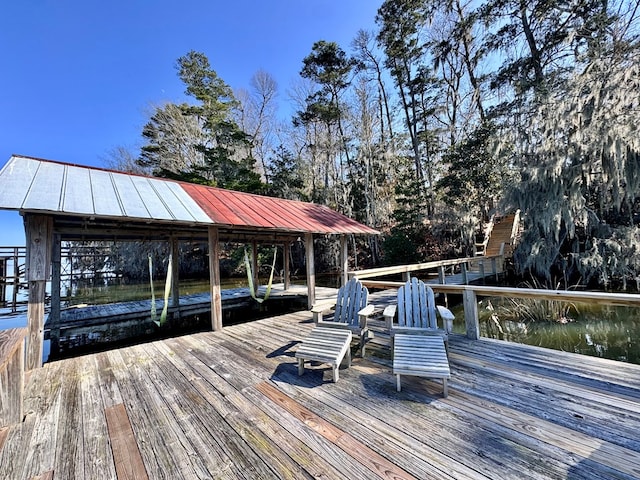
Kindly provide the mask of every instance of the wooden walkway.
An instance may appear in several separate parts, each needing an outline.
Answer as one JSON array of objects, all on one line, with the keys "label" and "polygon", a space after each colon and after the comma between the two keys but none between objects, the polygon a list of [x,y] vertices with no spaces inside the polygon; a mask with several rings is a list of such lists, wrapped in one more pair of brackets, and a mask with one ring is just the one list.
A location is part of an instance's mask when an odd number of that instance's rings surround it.
[{"label": "wooden walkway", "polygon": [[525,479],[632,479],[640,476],[640,366],[490,340],[471,341],[455,334],[450,340],[451,379],[448,399],[443,398],[440,382],[414,377],[404,379],[402,392],[396,392],[386,340],[380,333],[368,346],[366,359],[355,357],[351,369],[341,370],[339,383],[331,383],[331,369],[326,365],[312,366],[299,378],[294,351],[313,326],[309,311],[230,326],[219,332],[199,333],[50,363],[30,374],[25,393],[25,421],[0,432],[0,478],[15,479],[236,479],[368,478]]},{"label": "wooden walkway", "polygon": [[[89,334],[112,329],[122,329],[129,325],[138,327],[142,324],[151,324],[151,299],[144,300],[92,305],[86,305],[68,308],[60,311],[60,338]],[[182,317],[193,315],[199,315],[211,312],[211,299],[210,292],[180,296],[180,312]],[[248,288],[221,289],[222,304],[224,309],[231,309],[243,306],[250,306],[253,301]],[[286,298],[303,302],[306,306],[307,290],[306,285],[291,285],[288,290],[284,290],[284,284],[273,284],[270,299],[281,299]],[[317,299],[322,300],[336,296],[337,292],[336,288],[316,287]],[[156,311],[159,317],[165,302],[161,299],[156,299]],[[47,339],[52,325],[49,318],[45,324],[45,335]],[[264,298],[266,287],[261,285],[258,290],[258,297]],[[169,306],[169,312],[175,312],[175,308]]]}]

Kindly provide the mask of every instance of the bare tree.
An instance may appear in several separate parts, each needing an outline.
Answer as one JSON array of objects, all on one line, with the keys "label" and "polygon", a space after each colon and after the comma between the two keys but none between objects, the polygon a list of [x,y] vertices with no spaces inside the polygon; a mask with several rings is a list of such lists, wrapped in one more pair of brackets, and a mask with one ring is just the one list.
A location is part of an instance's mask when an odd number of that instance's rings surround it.
[{"label": "bare tree", "polygon": [[239,126],[251,137],[250,155],[255,158],[262,171],[266,182],[269,183],[269,170],[266,162],[269,154],[275,152],[274,137],[274,130],[276,122],[278,87],[277,83],[271,74],[263,70],[258,70],[252,77],[250,83],[250,90],[237,90],[235,95],[240,104],[236,113]]}]

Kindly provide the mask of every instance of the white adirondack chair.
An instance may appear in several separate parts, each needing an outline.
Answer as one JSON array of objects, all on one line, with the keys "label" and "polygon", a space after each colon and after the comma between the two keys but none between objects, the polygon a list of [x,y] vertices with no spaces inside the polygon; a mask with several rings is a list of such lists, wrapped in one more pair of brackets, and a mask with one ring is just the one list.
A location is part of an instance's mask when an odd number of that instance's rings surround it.
[{"label": "white adirondack chair", "polygon": [[[349,329],[360,342],[361,357],[365,357],[365,344],[368,339],[369,331],[367,323],[368,317],[374,312],[374,305],[368,305],[368,289],[356,278],[351,278],[344,286],[339,289],[335,305],[333,304],[322,304],[314,306],[311,311],[312,311],[315,323],[319,326]],[[323,313],[331,309],[334,308],[334,313],[333,318],[327,320],[323,319]]]},{"label": "white adirondack chair", "polygon": [[[394,335],[398,333],[407,334],[438,335],[442,337],[446,347],[448,343],[448,336],[453,327],[454,314],[444,306],[435,305],[434,291],[422,281],[414,277],[399,288],[397,296],[397,305],[391,305],[385,308],[383,314],[393,342]],[[443,326],[439,328],[437,318],[438,314],[442,319]],[[397,323],[393,322],[397,312]]]}]

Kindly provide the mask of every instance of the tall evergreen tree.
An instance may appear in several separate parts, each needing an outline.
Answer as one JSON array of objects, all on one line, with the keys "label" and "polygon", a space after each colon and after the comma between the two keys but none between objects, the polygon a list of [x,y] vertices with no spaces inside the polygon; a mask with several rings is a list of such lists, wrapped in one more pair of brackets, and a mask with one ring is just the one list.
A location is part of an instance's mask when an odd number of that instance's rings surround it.
[{"label": "tall evergreen tree", "polygon": [[263,187],[260,176],[255,170],[255,162],[250,152],[250,138],[238,125],[234,118],[234,110],[238,104],[230,88],[211,67],[208,58],[202,53],[192,51],[177,60],[178,75],[186,86],[186,93],[196,100],[196,104],[170,104],[157,108],[150,120],[144,127],[143,136],[147,142],[142,148],[138,164],[151,170],[157,175],[243,191],[260,192]]}]

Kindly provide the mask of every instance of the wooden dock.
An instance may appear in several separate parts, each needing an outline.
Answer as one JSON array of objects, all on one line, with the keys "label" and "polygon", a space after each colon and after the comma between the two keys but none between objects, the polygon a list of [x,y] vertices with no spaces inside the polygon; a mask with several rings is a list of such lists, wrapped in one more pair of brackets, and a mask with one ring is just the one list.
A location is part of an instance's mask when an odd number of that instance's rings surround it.
[{"label": "wooden dock", "polygon": [[[144,300],[92,305],[82,305],[64,309],[60,312],[59,335],[62,345],[71,341],[84,345],[102,343],[118,340],[121,336],[139,337],[153,334],[156,330],[152,322],[151,313],[152,300]],[[179,310],[181,318],[211,313],[211,293],[197,293],[180,296],[179,308],[169,307],[168,311],[172,315]],[[275,300],[287,300],[296,303],[299,308],[306,307],[307,289],[305,285],[291,285],[288,290],[284,290],[284,284],[273,284],[270,296],[272,302],[263,304],[267,310]],[[249,307],[258,305],[250,296],[249,288],[234,288],[221,290],[223,313],[242,307]],[[316,287],[316,295],[320,302],[337,295],[336,288]],[[51,320],[45,321],[45,338],[49,338],[51,330],[54,326]],[[157,316],[161,313],[164,303],[163,299],[156,299],[155,304]],[[258,289],[258,298],[264,298],[266,287],[262,286]]]},{"label": "wooden dock", "polygon": [[640,366],[492,340],[472,341],[454,334],[450,339],[451,378],[448,398],[443,398],[441,383],[417,377],[405,377],[402,392],[396,392],[386,339],[380,332],[367,349],[367,358],[354,357],[351,368],[341,370],[339,383],[332,383],[329,365],[310,366],[303,376],[298,376],[294,351],[313,327],[310,311],[229,326],[218,332],[199,333],[50,363],[32,372],[25,387],[24,422],[0,431],[0,478],[15,479],[236,479],[369,478],[518,479],[639,479],[640,473]]}]

